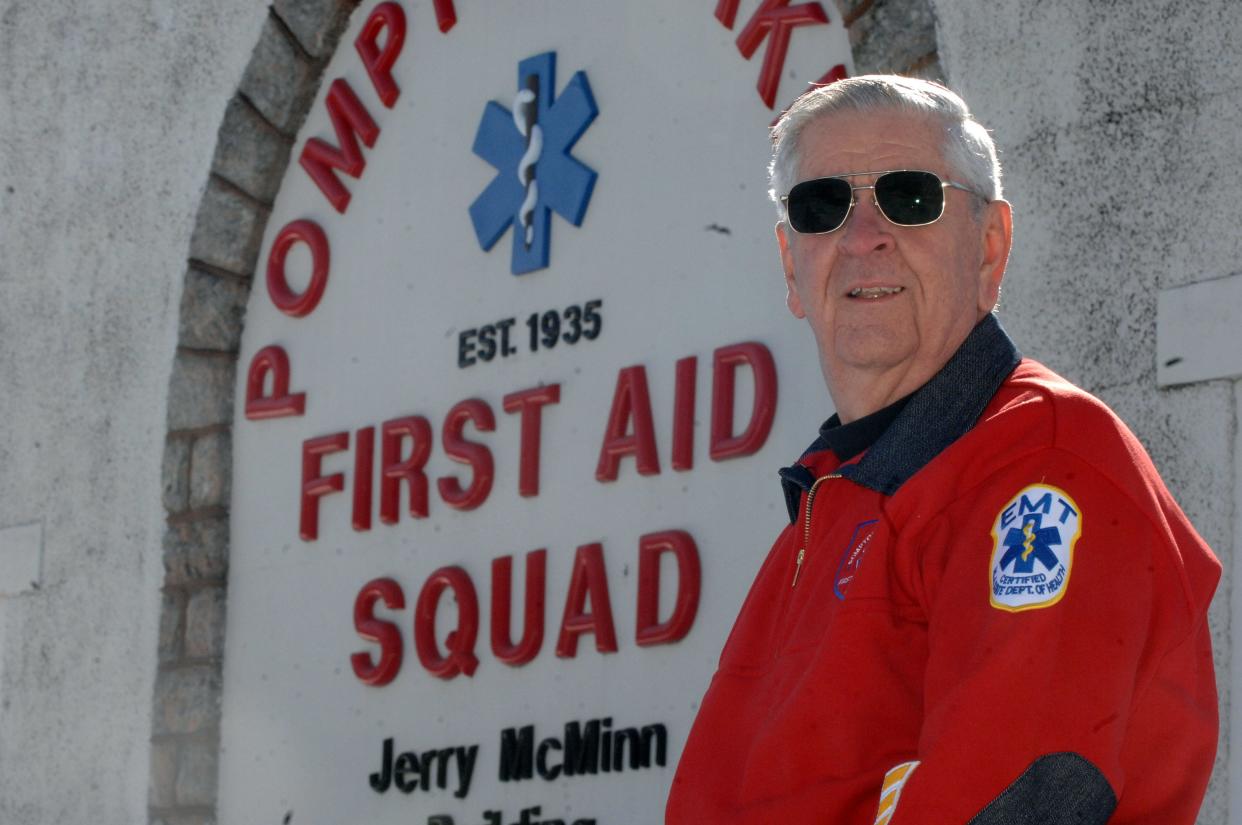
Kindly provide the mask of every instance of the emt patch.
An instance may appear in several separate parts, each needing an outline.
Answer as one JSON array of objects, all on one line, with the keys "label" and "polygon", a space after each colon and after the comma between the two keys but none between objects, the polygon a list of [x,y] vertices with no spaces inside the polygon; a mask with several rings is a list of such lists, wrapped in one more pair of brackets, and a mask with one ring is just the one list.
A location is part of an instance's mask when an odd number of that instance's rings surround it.
[{"label": "emt patch", "polygon": [[999,609],[1014,612],[1046,607],[1056,604],[1065,594],[1071,573],[1074,547],[1081,533],[1082,517],[1079,508],[1066,492],[1050,485],[1034,484],[1022,489],[1000,510],[993,527],[994,548],[991,559],[991,605]]}]

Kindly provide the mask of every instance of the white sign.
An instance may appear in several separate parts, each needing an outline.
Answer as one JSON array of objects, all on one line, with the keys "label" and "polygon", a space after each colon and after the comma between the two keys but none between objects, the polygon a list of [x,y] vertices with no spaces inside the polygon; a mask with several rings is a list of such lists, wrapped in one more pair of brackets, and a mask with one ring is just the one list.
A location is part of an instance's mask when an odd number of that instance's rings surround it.
[{"label": "white sign", "polygon": [[769,122],[809,83],[849,70],[847,37],[833,4],[779,2],[626,3],[619,0],[551,0],[363,3],[329,66],[274,208],[247,317],[234,441],[231,567],[218,813],[222,822],[610,825],[659,822],[678,757],[740,601],[786,516],[775,469],[796,459],[830,411],[808,331],[788,315],[766,184]]}]

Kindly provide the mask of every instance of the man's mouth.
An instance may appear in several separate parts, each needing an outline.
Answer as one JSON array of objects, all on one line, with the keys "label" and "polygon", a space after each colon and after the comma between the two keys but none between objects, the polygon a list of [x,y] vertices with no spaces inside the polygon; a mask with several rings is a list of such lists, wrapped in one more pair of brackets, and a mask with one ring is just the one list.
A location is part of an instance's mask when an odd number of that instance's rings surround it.
[{"label": "man's mouth", "polygon": [[884,297],[902,292],[904,288],[899,286],[894,287],[860,287],[852,290],[847,294],[852,298],[874,299]]}]

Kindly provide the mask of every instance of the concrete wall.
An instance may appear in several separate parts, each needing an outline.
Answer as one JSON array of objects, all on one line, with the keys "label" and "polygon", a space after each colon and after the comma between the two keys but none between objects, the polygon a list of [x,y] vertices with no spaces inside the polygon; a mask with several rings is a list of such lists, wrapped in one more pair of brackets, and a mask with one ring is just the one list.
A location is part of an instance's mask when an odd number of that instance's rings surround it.
[{"label": "concrete wall", "polygon": [[[187,655],[194,634],[183,625],[175,652],[159,633],[165,505],[218,500],[228,489],[181,471],[177,451],[228,454],[214,433],[170,439],[169,390],[178,343],[203,331],[181,308],[194,223],[207,188],[220,126],[229,102],[271,21],[263,4],[210,0],[193,3],[87,0],[70,5],[0,0],[0,366],[0,636],[0,823],[146,822],[152,773],[152,705],[158,657]],[[889,68],[898,56],[922,74],[946,73],[998,135],[1018,216],[1017,245],[1003,302],[1006,324],[1025,350],[1106,398],[1139,433],[1195,523],[1230,568],[1239,533],[1242,460],[1237,423],[1242,383],[1227,377],[1169,389],[1156,388],[1157,292],[1233,273],[1241,244],[1230,204],[1240,194],[1241,59],[1234,48],[1242,21],[1230,0],[1189,5],[1141,0],[1119,10],[1076,0],[935,2],[939,63],[922,26],[912,38],[905,22],[926,18],[925,2],[843,0],[860,69]],[[1229,709],[1231,595],[1227,578],[1212,610],[1223,709]],[[1200,822],[1225,824],[1230,810],[1228,748],[1222,741],[1220,766]],[[192,624],[194,592],[176,591],[173,612]],[[1242,811],[1242,778],[1233,767],[1234,810]],[[197,385],[173,382],[192,407]]]},{"label": "concrete wall", "polygon": [[0,402],[0,572],[13,572],[0,603],[0,823],[138,823],[147,819],[152,697],[162,565],[161,459],[166,428],[166,404],[187,250],[226,102],[237,85],[268,12],[263,5],[239,0],[201,0],[191,3],[109,0],[51,3],[0,1]]},{"label": "concrete wall", "polygon": [[[1165,389],[1157,387],[1156,345],[1158,330],[1157,295],[1164,290],[1235,273],[1242,250],[1235,204],[1241,192],[1242,58],[1234,45],[1242,34],[1242,14],[1234,0],[1188,4],[1167,0],[1145,0],[1124,5],[1063,0],[968,3],[935,0],[942,67],[982,121],[994,129],[1007,173],[1007,196],[1016,206],[1015,248],[1002,297],[1002,319],[1023,350],[1106,399],[1138,434],[1188,515],[1225,564],[1226,574],[1211,611],[1223,732],[1215,776],[1199,822],[1223,823],[1242,816],[1238,765],[1229,766],[1232,572],[1239,538],[1235,514],[1241,513],[1238,471],[1235,461],[1239,383],[1234,375]],[[1242,335],[1219,344],[1242,349]]]}]

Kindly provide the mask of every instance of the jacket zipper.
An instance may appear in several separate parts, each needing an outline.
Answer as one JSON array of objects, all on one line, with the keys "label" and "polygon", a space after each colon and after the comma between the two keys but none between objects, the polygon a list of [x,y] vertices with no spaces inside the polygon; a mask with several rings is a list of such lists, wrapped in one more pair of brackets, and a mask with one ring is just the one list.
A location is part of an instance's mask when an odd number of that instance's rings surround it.
[{"label": "jacket zipper", "polygon": [[842,478],[842,474],[832,473],[817,478],[808,491],[804,517],[804,539],[803,546],[799,549],[796,559],[796,565],[791,585],[791,589],[796,586],[800,571],[804,561],[810,538],[812,505],[818,488],[822,482],[831,479]]}]

